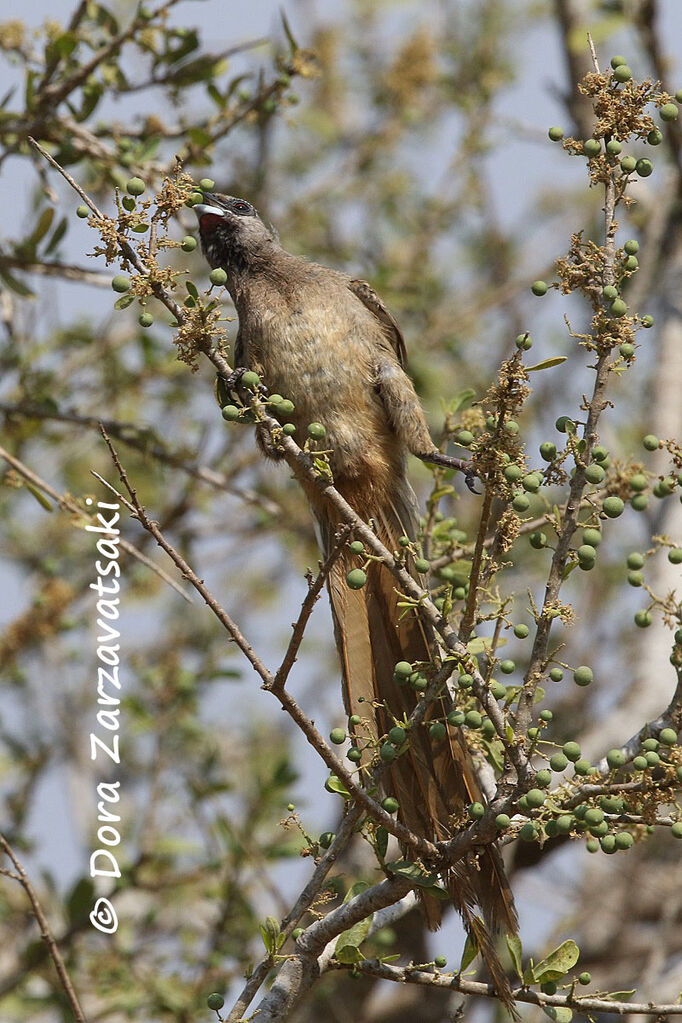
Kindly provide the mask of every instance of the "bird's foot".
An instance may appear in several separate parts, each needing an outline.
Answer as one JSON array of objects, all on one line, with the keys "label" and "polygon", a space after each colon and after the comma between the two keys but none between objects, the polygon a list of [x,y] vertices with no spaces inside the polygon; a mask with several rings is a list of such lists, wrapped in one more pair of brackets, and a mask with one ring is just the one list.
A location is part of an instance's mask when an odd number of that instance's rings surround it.
[{"label": "bird's foot", "polygon": [[[240,405],[244,405],[243,394],[243,388],[239,387],[243,377],[248,371],[248,367],[237,367],[231,372],[229,376],[225,377],[220,374],[217,375],[216,388],[219,401],[222,406],[231,402]],[[263,384],[259,383],[255,389],[261,397],[267,395],[267,389]]]},{"label": "bird's foot", "polygon": [[471,492],[475,494],[481,493],[476,488],[476,481],[479,477],[472,461],[462,459],[442,453],[435,450],[427,454],[419,456],[424,463],[434,464],[446,468],[454,469],[463,473],[466,485]]}]

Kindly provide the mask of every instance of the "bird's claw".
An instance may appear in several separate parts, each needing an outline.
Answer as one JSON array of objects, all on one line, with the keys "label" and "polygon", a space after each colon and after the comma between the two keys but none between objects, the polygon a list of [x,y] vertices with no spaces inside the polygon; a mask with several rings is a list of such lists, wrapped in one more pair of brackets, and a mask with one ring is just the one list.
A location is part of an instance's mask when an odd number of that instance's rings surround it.
[{"label": "bird's claw", "polygon": [[460,471],[464,476],[466,486],[474,495],[482,493],[476,489],[476,482],[478,475],[472,461],[465,460],[436,451],[434,451],[426,455],[420,457],[424,462],[434,464],[446,468],[454,469]]},{"label": "bird's claw", "polygon": [[[240,390],[240,382],[245,373],[248,371],[247,367],[237,367],[227,377],[217,374],[217,387],[219,399],[223,405],[231,401],[243,406],[243,396]],[[268,392],[266,387],[261,383],[255,389],[260,396],[265,396]]]}]

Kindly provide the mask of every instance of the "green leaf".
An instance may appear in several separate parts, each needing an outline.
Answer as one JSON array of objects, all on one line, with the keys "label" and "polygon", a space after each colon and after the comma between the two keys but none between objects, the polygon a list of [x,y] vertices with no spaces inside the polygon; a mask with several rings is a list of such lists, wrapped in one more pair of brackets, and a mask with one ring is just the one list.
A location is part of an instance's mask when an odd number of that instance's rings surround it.
[{"label": "green leaf", "polygon": [[482,653],[491,647],[492,643],[492,637],[476,637],[469,641],[466,648],[468,653],[473,654],[477,654]]},{"label": "green leaf", "polygon": [[94,900],[94,885],[90,877],[83,877],[74,886],[68,896],[66,903],[66,908],[70,924],[75,925],[83,922],[87,917],[89,911]]},{"label": "green leaf", "polygon": [[462,955],[458,972],[463,973],[474,960],[479,951],[478,944],[473,934],[469,933],[467,936]]},{"label": "green leaf", "polygon": [[270,955],[274,955],[279,949],[283,943],[284,937],[279,928],[279,923],[275,917],[268,916],[263,923],[258,925],[266,952]]},{"label": "green leaf", "polygon": [[199,296],[197,286],[190,280],[185,281],[186,289],[191,297],[196,300]]},{"label": "green leaf", "polygon": [[523,981],[523,976],[522,957],[523,953],[521,940],[518,934],[510,935],[506,935],[506,941],[518,978]]},{"label": "green leaf", "polygon": [[299,47],[294,37],[285,14],[284,10],[281,10],[281,16],[283,29],[290,47],[291,53],[294,54],[298,51]]},{"label": "green leaf", "polygon": [[574,967],[580,957],[580,951],[575,941],[568,939],[532,968],[536,983],[544,983],[561,979],[568,971]]},{"label": "green leaf", "polygon": [[135,296],[131,295],[124,295],[115,302],[114,308],[118,310],[122,310],[130,306],[135,299]]},{"label": "green leaf", "polygon": [[0,271],[0,279],[13,291],[22,297],[29,298],[35,297],[35,293],[22,281],[13,276],[7,269],[3,268]]},{"label": "green leaf", "polygon": [[559,1023],[570,1023],[573,1015],[571,1008],[542,1005],[542,1008],[544,1013],[551,1019]]},{"label": "green leaf", "polygon": [[379,826],[375,833],[375,847],[377,854],[381,860],[384,860],[387,851],[388,839],[388,833],[385,827]]},{"label": "green leaf", "polygon": [[386,869],[398,877],[402,877],[408,880],[416,886],[423,888],[429,888],[437,884],[438,880],[438,874],[433,872],[427,872],[424,868],[413,862],[402,859],[386,864]]},{"label": "green leaf", "polygon": [[327,790],[341,795],[345,798],[350,798],[350,793],[340,779],[335,775],[330,775],[325,784]]},{"label": "green leaf", "polygon": [[26,240],[25,244],[33,250],[46,234],[50,228],[55,212],[54,207],[47,207],[42,211],[35,227]]},{"label": "green leaf", "polygon": [[42,492],[29,482],[25,482],[25,486],[26,488],[46,511],[51,512],[53,511],[53,507],[49,500]]},{"label": "green leaf", "polygon": [[501,742],[497,741],[490,742],[484,738],[480,740],[485,751],[486,757],[499,774],[504,770],[504,751]]},{"label": "green leaf", "polygon": [[563,356],[558,356],[550,358],[532,366],[526,368],[526,372],[539,371],[557,366],[565,362],[567,357]]},{"label": "green leaf", "polygon": [[56,248],[66,232],[68,224],[68,219],[64,216],[58,224],[45,250],[45,255],[51,254]]},{"label": "green leaf", "polygon": [[470,405],[476,393],[472,388],[465,388],[456,394],[450,406],[451,412],[455,413]]},{"label": "green leaf", "polygon": [[622,1001],[626,1001],[635,993],[636,989],[635,989],[621,991],[611,992],[601,995],[601,997],[607,1000]]}]

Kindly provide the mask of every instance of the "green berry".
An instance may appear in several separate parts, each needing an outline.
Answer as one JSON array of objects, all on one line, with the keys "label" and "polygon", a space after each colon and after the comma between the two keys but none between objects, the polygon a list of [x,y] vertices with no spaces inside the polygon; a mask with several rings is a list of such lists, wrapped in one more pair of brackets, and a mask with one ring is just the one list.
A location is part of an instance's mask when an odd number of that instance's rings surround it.
[{"label": "green berry", "polygon": [[540,280],[536,280],[531,286],[531,290],[533,294],[539,297],[543,296],[547,293],[548,287],[544,281]]},{"label": "green berry", "polygon": [[354,727],[360,725],[361,721],[361,717],[357,714],[352,714],[349,719],[349,725]]},{"label": "green berry", "polygon": [[630,360],[634,354],[635,350],[634,346],[629,343],[624,343],[619,346],[619,352],[623,358]]},{"label": "green berry", "polygon": [[657,766],[660,762],[660,756],[658,752],[654,751],[648,751],[645,756],[648,766]]},{"label": "green berry", "polygon": [[617,82],[622,83],[629,82],[632,78],[632,73],[627,64],[620,64],[613,70],[613,76]]},{"label": "green berry", "polygon": [[535,531],[529,535],[529,542],[532,547],[536,549],[543,549],[547,544],[547,535],[540,531]]},{"label": "green berry", "polygon": [[331,832],[323,832],[319,837],[318,842],[321,848],[328,849],[331,845],[335,837],[335,834]]},{"label": "green berry", "polygon": [[556,683],[560,682],[563,679],[564,675],[563,669],[560,667],[553,667],[549,673],[550,680]]},{"label": "green berry", "polygon": [[550,758],[549,763],[552,770],[557,773],[563,772],[566,768],[568,764],[568,760],[564,753],[556,752]]},{"label": "green berry", "polygon": [[530,501],[526,494],[522,493],[518,493],[514,498],[512,502],[512,506],[516,512],[522,513],[528,510],[530,506]]},{"label": "green berry", "polygon": [[586,843],[586,848],[589,853],[594,853],[598,852],[599,848],[599,843],[593,839],[589,839]]},{"label": "green berry", "polygon": [[598,464],[592,463],[585,468],[585,478],[588,483],[593,484],[599,484],[604,480],[605,476],[604,469]]},{"label": "green berry", "polygon": [[514,661],[510,659],[504,659],[500,664],[500,669],[503,674],[512,674],[515,670],[516,666]]},{"label": "green berry", "polygon": [[346,755],[349,760],[354,763],[359,763],[362,758],[362,751],[359,747],[355,746],[351,746],[348,750]]},{"label": "green berry", "polygon": [[562,128],[558,126],[553,126],[549,128],[548,135],[551,141],[558,142],[562,140],[564,136],[564,132]]},{"label": "green berry", "polygon": [[447,957],[443,955],[437,955],[434,959],[434,965],[440,969],[444,968],[447,964]]},{"label": "green berry", "polygon": [[470,710],[465,715],[464,723],[470,728],[480,728],[482,721],[482,716],[477,710]]},{"label": "green berry", "polygon": [[556,820],[556,825],[557,833],[564,835],[569,834],[575,826],[575,819],[573,815],[569,814],[562,814]]},{"label": "green berry", "polygon": [[651,161],[642,157],[641,159],[637,160],[635,169],[637,174],[641,177],[649,177],[653,172],[653,165]]},{"label": "green berry", "polygon": [[647,329],[653,326],[654,322],[654,317],[648,314],[641,317],[641,323],[643,327]]},{"label": "green berry", "polygon": [[522,351],[528,351],[532,346],[532,340],[528,332],[517,335],[515,342],[517,348]]},{"label": "green berry", "polygon": [[500,814],[496,816],[495,821],[496,827],[500,830],[504,830],[510,826],[511,822],[510,817],[506,814]]},{"label": "green berry", "polygon": [[144,328],[148,328],[153,324],[154,320],[153,316],[149,312],[144,312],[139,315],[138,321],[139,325]]},{"label": "green berry", "polygon": [[635,494],[630,502],[631,507],[636,511],[642,511],[647,508],[649,503],[647,495],[643,494]]},{"label": "green berry", "polygon": [[385,763],[391,763],[395,758],[397,754],[396,749],[392,744],[386,743],[381,746],[379,752],[381,760]]},{"label": "green berry", "polygon": [[614,835],[610,834],[605,834],[600,840],[600,844],[603,852],[607,854],[613,854],[616,850],[616,840]]},{"label": "green berry", "polygon": [[199,183],[199,188],[204,191],[212,192],[215,187],[215,183],[212,179],[206,178],[202,178]]},{"label": "green berry", "polygon": [[223,268],[217,267],[212,270],[209,275],[209,279],[212,285],[219,286],[223,286],[227,280],[227,273]]},{"label": "green berry", "polygon": [[399,808],[398,800],[393,797],[389,796],[384,799],[381,804],[383,809],[389,814],[393,814],[397,812]]},{"label": "green berry", "polygon": [[509,464],[503,471],[503,475],[508,482],[515,483],[523,476],[523,469],[519,466],[515,464]]},{"label": "green berry", "polygon": [[537,727],[530,727],[528,730],[528,738],[532,740],[530,741],[534,741],[538,738],[540,729]]},{"label": "green berry", "polygon": [[126,183],[126,189],[129,194],[133,196],[138,196],[144,193],[146,186],[144,181],[138,177],[131,177]]},{"label": "green berry", "polygon": [[622,298],[617,298],[612,303],[610,307],[610,314],[615,318],[620,318],[627,314],[627,305]]},{"label": "green berry", "polygon": [[673,746],[677,744],[678,736],[674,729],[670,728],[665,728],[660,731],[659,738],[660,743],[666,746]]},{"label": "green berry", "polygon": [[467,430],[463,430],[458,433],[457,440],[459,444],[465,447],[469,447],[474,441],[474,434]]},{"label": "green berry", "polygon": [[323,424],[316,422],[308,424],[307,431],[308,435],[311,439],[318,440],[322,440],[326,435],[326,430]]},{"label": "green berry", "polygon": [[639,263],[638,258],[634,255],[630,255],[625,259],[624,264],[625,269],[629,271],[634,271],[639,267]]},{"label": "green berry", "polygon": [[423,574],[428,572],[430,568],[430,562],[423,558],[419,558],[415,560],[415,567],[416,571]]},{"label": "green berry", "polygon": [[[359,540],[354,540],[349,545],[349,550],[355,555],[362,554],[365,548],[363,542]],[[412,670],[411,666],[408,666],[410,670],[406,673],[409,675]],[[402,663],[407,663],[405,662],[399,662]]]},{"label": "green berry", "polygon": [[393,726],[388,733],[388,738],[391,743],[399,748],[404,743],[406,736],[406,732],[404,728],[400,726]]},{"label": "green berry", "polygon": [[533,472],[525,476],[522,481],[522,485],[525,490],[530,493],[536,493],[540,488],[543,479]]},{"label": "green berry", "polygon": [[514,626],[513,632],[516,637],[520,639],[524,639],[528,637],[529,633],[529,629],[527,625],[521,623]]},{"label": "green berry", "polygon": [[511,420],[507,420],[503,426],[504,431],[509,434],[513,436],[517,435],[519,431],[519,426],[515,421]]},{"label": "green berry", "polygon": [[611,58],[610,63],[613,70],[620,66],[627,65],[627,60],[624,56],[620,55],[616,55]]},{"label": "green berry", "polygon": [[467,810],[469,817],[473,820],[478,820],[482,818],[484,814],[485,810],[484,806],[479,802],[473,802],[468,806]]},{"label": "green berry", "polygon": [[424,675],[419,672],[414,672],[410,679],[410,683],[413,689],[418,692],[424,692],[428,687],[428,681]]},{"label": "green berry", "polygon": [[[630,488],[635,491],[638,492],[645,490],[647,486],[647,479],[643,474],[639,473],[632,476],[629,482]],[[640,566],[630,566],[633,567],[642,567]]]},{"label": "green berry", "polygon": [[186,203],[190,208],[200,203],[204,203],[204,197],[201,192],[195,190],[189,197]]},{"label": "green berry", "polygon": [[659,115],[663,121],[668,122],[678,119],[679,110],[675,103],[666,103],[659,108]]},{"label": "green berry", "polygon": [[540,714],[540,719],[545,722],[549,722],[553,720],[553,712],[548,709],[544,709]]},{"label": "green berry", "polygon": [[559,433],[575,433],[575,425],[569,416],[559,416],[555,422],[555,427]]},{"label": "green berry", "polygon": [[639,571],[629,571],[627,577],[628,584],[634,587],[638,587],[642,586],[644,579],[643,573]]},{"label": "green berry", "polygon": [[649,737],[641,743],[642,748],[645,752],[649,752],[658,750],[660,744],[658,739],[654,737]]},{"label": "green berry", "polygon": [[594,678],[592,669],[585,665],[577,667],[573,674],[574,682],[578,685],[583,687],[591,684]]},{"label": "green berry", "polygon": [[612,770],[623,766],[627,760],[622,750],[614,748],[608,751],[606,757],[607,763]]},{"label": "green berry", "polygon": [[630,239],[625,242],[624,246],[624,250],[627,255],[636,255],[639,250],[639,244],[635,239]]},{"label": "green berry", "polygon": [[127,292],[131,286],[131,282],[127,276],[120,274],[114,277],[111,282],[112,289],[116,292],[121,293]]},{"label": "green berry", "polygon": [[624,509],[624,503],[621,498],[614,496],[610,496],[605,499],[601,507],[608,518],[616,518],[620,516]]},{"label": "green berry", "polygon": [[540,788],[547,788],[551,783],[552,778],[550,770],[544,769],[538,771],[535,777],[536,785]]},{"label": "green berry", "polygon": [[215,1011],[219,1011],[225,1004],[223,996],[218,993],[211,993],[207,999],[207,1004],[208,1008]]},{"label": "green berry", "polygon": [[570,761],[575,762],[580,758],[581,752],[579,744],[574,741],[567,741],[562,748],[564,754]]},{"label": "green berry", "polygon": [[596,826],[600,824],[604,821],[604,812],[599,808],[591,807],[585,812],[584,819],[585,823],[589,826]]},{"label": "green berry", "polygon": [[583,150],[584,154],[591,158],[599,155],[601,151],[601,144],[599,140],[593,138],[589,138],[583,142]]},{"label": "green berry", "polygon": [[362,569],[356,568],[347,573],[346,578],[347,585],[354,590],[359,590],[364,586],[367,580],[366,574]]},{"label": "green berry", "polygon": [[90,215],[90,211],[88,207],[84,205],[79,205],[76,210],[76,214],[79,218],[84,219]]},{"label": "green berry", "polygon": [[536,840],[538,835],[537,827],[534,823],[529,821],[520,829],[519,836],[520,840],[532,842]]},{"label": "green berry", "polygon": [[618,141],[612,138],[606,145],[606,150],[609,155],[618,156],[622,151],[622,144]]},{"label": "green berry", "polygon": [[459,726],[463,724],[465,720],[465,714],[461,711],[452,711],[448,714],[447,719],[449,724],[455,726]]},{"label": "green berry", "polygon": [[225,421],[232,422],[239,420],[240,416],[240,409],[234,405],[228,404],[222,408],[222,416]]},{"label": "green berry", "polygon": [[612,285],[606,285],[602,290],[602,294],[605,299],[612,301],[618,297],[618,291],[616,287]]},{"label": "green berry", "polygon": [[473,677],[469,674],[463,674],[458,677],[457,683],[459,687],[465,690],[471,689],[473,684]]},{"label": "green berry", "polygon": [[395,664],[394,673],[398,678],[408,679],[414,670],[412,666],[409,662],[401,661]]},{"label": "green berry", "polygon": [[598,547],[602,540],[602,534],[597,528],[589,527],[582,531],[582,537],[583,543],[591,546],[594,548]]},{"label": "green berry", "polygon": [[583,776],[587,775],[591,770],[591,765],[588,761],[583,758],[579,758],[574,764],[574,769],[576,774]]},{"label": "green berry", "polygon": [[620,162],[620,166],[622,171],[627,174],[632,173],[636,168],[637,161],[634,157],[630,156],[625,156]]},{"label": "green berry", "polygon": [[197,246],[197,242],[195,238],[191,236],[185,236],[181,242],[181,249],[185,252],[191,252],[195,250]]},{"label": "green berry", "polygon": [[499,700],[505,698],[507,694],[507,687],[493,679],[490,681],[490,691],[494,698]]},{"label": "green berry", "polygon": [[593,563],[596,558],[596,552],[595,548],[588,544],[582,544],[577,550],[578,559],[583,562]]},{"label": "green berry", "polygon": [[528,804],[531,808],[536,809],[543,805],[545,801],[546,795],[541,789],[535,788],[531,788],[526,795],[526,799]]},{"label": "green berry", "polygon": [[638,552],[632,552],[627,557],[626,562],[629,569],[634,570],[638,570],[643,567],[645,560],[643,555]]},{"label": "green berry", "polygon": [[548,462],[552,461],[556,456],[557,452],[556,445],[551,442],[543,442],[539,449],[542,459]]},{"label": "green berry", "polygon": [[346,734],[345,729],[337,727],[337,728],[332,729],[329,736],[330,740],[333,744],[340,745],[344,743],[346,739]]},{"label": "green berry", "polygon": [[254,371],[247,370],[241,377],[240,381],[240,385],[245,388],[251,390],[255,390],[260,384],[260,376]]},{"label": "green berry", "polygon": [[671,833],[674,838],[678,839],[682,839],[682,821],[676,821],[671,827]]},{"label": "green berry", "polygon": [[658,129],[653,129],[648,133],[647,137],[647,141],[650,145],[655,146],[660,145],[663,140],[663,136],[662,132]]},{"label": "green berry", "polygon": [[446,725],[442,722],[438,721],[432,724],[429,728],[429,736],[432,741],[439,742],[443,740],[447,733]]},{"label": "green berry", "polygon": [[634,621],[637,627],[642,628],[646,628],[652,624],[652,617],[649,611],[645,610],[638,610],[634,616]]},{"label": "green berry", "polygon": [[282,428],[283,433],[287,436],[291,436],[295,434],[296,428],[295,424],[291,423],[285,423]]}]

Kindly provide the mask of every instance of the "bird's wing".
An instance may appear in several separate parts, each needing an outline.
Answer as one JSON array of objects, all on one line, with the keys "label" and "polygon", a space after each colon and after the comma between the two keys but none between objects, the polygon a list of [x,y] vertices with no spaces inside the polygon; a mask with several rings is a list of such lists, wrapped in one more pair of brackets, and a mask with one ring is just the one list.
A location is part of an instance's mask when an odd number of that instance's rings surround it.
[{"label": "bird's wing", "polygon": [[378,320],[391,344],[399,361],[400,365],[404,368],[407,363],[407,354],[405,342],[401,331],[394,317],[373,288],[365,281],[357,279],[352,279],[347,283],[350,290]]}]

